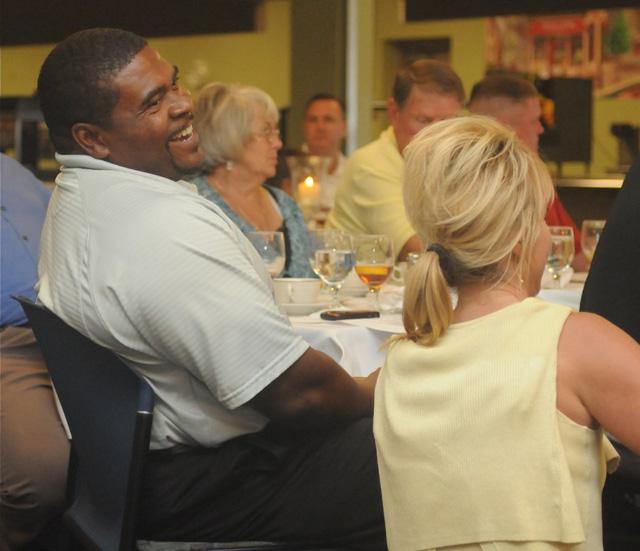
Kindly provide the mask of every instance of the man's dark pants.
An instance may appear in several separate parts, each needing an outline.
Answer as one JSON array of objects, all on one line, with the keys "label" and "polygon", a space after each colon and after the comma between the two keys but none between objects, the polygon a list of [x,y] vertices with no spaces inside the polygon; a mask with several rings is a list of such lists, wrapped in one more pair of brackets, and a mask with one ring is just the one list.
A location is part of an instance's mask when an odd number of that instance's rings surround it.
[{"label": "man's dark pants", "polygon": [[237,438],[218,448],[175,448],[150,453],[146,467],[141,514],[142,522],[140,538],[180,541],[237,541],[241,540],[310,541],[324,542],[351,549],[370,550],[386,550],[384,523],[371,418],[364,418],[345,428],[310,434],[292,434],[269,427],[260,433]]}]

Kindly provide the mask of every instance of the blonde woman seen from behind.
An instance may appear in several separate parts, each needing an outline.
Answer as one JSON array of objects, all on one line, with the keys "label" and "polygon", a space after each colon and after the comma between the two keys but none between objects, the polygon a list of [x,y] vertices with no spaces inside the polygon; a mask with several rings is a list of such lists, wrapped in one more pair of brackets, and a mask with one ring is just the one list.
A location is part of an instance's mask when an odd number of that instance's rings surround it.
[{"label": "blonde woman seen from behind", "polygon": [[[611,468],[617,458],[602,429],[608,431],[636,453],[640,451],[640,346],[626,334],[599,316],[581,313],[536,298],[551,239],[543,217],[554,190],[544,165],[509,129],[486,117],[466,117],[435,123],[419,133],[405,149],[406,168],[404,194],[409,219],[423,242],[430,245],[407,277],[403,317],[406,335],[393,342],[376,388],[374,426],[389,549],[404,551],[434,549],[562,550],[581,551],[602,549],[600,494],[608,463]],[[457,290],[458,303],[453,307],[450,289]]]}]

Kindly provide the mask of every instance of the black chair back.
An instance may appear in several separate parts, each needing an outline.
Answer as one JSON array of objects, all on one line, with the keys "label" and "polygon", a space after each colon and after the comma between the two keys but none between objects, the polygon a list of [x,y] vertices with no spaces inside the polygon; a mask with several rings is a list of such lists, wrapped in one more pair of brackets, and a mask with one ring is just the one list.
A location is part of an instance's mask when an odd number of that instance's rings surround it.
[{"label": "black chair back", "polygon": [[154,399],[153,391],[146,381],[138,376],[112,352],[93,342],[71,327],[50,311],[23,297],[13,297],[20,302],[40,346],[52,380],[61,403],[72,435],[72,441],[67,494],[68,508],[62,520],[71,528],[74,538],[87,548],[103,551],[165,550],[180,551],[265,551],[339,551],[341,549],[311,542],[277,542],[255,541],[233,542],[173,542],[135,541],[137,509],[144,464],[149,445]]},{"label": "black chair back", "polygon": [[138,376],[113,353],[94,343],[72,328],[50,311],[22,297],[18,297],[41,348],[52,380],[61,403],[72,435],[72,458],[70,464],[68,495],[68,506],[64,520],[71,528],[76,538],[88,547],[108,551],[129,551],[135,549],[135,530],[136,508],[145,455],[148,448],[154,399],[154,395],[148,383]]}]

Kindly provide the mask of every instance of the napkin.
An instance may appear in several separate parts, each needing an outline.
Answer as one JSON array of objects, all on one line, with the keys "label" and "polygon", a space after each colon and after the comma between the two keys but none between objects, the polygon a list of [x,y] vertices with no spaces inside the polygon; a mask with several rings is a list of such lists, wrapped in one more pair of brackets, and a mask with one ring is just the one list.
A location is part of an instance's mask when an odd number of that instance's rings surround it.
[{"label": "napkin", "polygon": [[571,281],[574,271],[571,267],[569,267],[559,273],[560,277],[559,280],[554,280],[551,272],[544,270],[541,282],[541,287],[546,289],[561,288],[565,287]]}]

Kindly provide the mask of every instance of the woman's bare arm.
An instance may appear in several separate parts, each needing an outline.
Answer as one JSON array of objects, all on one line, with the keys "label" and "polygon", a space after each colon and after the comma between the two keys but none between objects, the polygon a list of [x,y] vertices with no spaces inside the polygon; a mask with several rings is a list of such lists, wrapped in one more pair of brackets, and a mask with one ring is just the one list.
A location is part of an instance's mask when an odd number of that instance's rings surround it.
[{"label": "woman's bare arm", "polygon": [[640,345],[623,331],[600,316],[587,313],[573,313],[568,318],[561,335],[558,350],[558,409],[577,422],[583,424],[599,424],[635,453],[640,453]]}]

